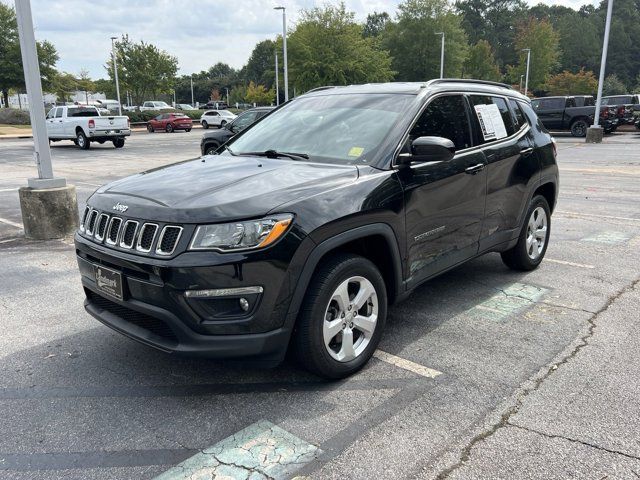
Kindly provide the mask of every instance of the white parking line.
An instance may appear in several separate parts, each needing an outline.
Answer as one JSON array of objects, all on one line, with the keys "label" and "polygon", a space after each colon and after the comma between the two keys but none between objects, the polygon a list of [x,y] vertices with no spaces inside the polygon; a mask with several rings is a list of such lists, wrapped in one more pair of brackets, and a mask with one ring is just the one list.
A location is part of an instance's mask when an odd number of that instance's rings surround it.
[{"label": "white parking line", "polygon": [[582,264],[566,261],[554,259],[546,258],[545,257],[544,261],[547,262],[555,263],[565,265],[588,269],[594,269],[595,267],[596,266],[586,264]]},{"label": "white parking line", "polygon": [[4,189],[0,189],[0,193],[11,192],[19,190],[16,188],[6,188]]},{"label": "white parking line", "polygon": [[0,223],[4,223],[8,225],[13,226],[20,229],[23,229],[23,225],[13,221],[2,218],[0,218]]},{"label": "white parking line", "polygon": [[588,218],[601,218],[618,220],[627,221],[631,221],[640,222],[640,218],[625,217],[621,217],[606,215],[588,214],[577,212],[561,211],[557,211],[558,214],[576,216]]},{"label": "white parking line", "polygon": [[381,350],[376,350],[373,355],[377,359],[412,372],[425,377],[432,378],[442,374],[442,372],[429,368],[419,364],[385,352]]}]

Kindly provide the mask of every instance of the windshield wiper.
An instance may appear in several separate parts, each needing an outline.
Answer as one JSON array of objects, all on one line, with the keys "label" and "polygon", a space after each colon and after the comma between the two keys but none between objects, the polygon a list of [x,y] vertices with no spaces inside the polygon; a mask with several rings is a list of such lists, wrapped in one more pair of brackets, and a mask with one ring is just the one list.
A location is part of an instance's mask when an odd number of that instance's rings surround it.
[{"label": "windshield wiper", "polygon": [[224,149],[225,149],[233,156],[237,156],[237,154],[232,151],[227,145],[224,145]]},{"label": "windshield wiper", "polygon": [[258,156],[270,158],[275,158],[284,157],[289,158],[293,160],[308,160],[310,156],[304,153],[284,152],[280,152],[272,149],[260,152],[244,152],[236,154],[242,156]]}]

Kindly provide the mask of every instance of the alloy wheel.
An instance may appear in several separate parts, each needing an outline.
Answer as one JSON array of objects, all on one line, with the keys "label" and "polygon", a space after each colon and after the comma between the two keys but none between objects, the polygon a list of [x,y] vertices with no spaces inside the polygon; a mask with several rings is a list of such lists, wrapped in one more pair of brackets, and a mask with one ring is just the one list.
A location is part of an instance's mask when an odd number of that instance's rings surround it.
[{"label": "alloy wheel", "polygon": [[533,210],[530,217],[527,228],[526,241],[527,255],[533,260],[537,260],[542,253],[546,244],[548,225],[548,221],[546,212],[543,207],[538,207]]},{"label": "alloy wheel", "polygon": [[331,357],[340,362],[347,362],[353,360],[363,353],[375,333],[377,323],[379,303],[376,291],[372,283],[366,278],[359,276],[349,278],[341,283],[332,294],[326,309],[323,325],[323,337],[325,346]]}]

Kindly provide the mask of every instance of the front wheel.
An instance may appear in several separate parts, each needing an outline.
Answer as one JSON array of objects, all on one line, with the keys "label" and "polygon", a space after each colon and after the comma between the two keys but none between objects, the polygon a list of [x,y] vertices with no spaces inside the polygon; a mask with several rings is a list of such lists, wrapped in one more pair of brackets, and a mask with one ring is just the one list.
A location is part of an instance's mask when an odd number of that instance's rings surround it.
[{"label": "front wheel", "polygon": [[113,140],[113,144],[116,149],[124,147],[125,143],[125,139],[123,138],[117,138]]},{"label": "front wheel", "polygon": [[380,340],[386,319],[387,311],[387,297],[385,283],[377,267],[368,259],[355,255],[340,254],[327,261],[314,275],[305,297],[294,333],[292,349],[298,361],[307,369],[323,377],[334,379],[342,378],[353,374],[364,366],[373,354]]},{"label": "front wheel", "polygon": [[575,137],[585,137],[587,132],[588,126],[587,122],[583,120],[578,120],[572,124],[571,127],[571,135]]},{"label": "front wheel", "polygon": [[537,195],[532,200],[528,210],[525,223],[521,231],[517,244],[509,250],[501,253],[502,261],[510,268],[516,270],[527,271],[534,270],[542,262],[548,246],[551,228],[551,218],[550,209],[547,200],[542,195]]},{"label": "front wheel", "polygon": [[76,139],[75,141],[78,146],[82,149],[86,150],[90,148],[90,143],[85,134],[81,129],[77,133]]},{"label": "front wheel", "polygon": [[152,125],[151,124],[147,124],[147,129],[149,133],[153,133],[154,131],[154,129]]},{"label": "front wheel", "polygon": [[205,151],[205,155],[212,155],[215,153],[219,146],[217,144],[213,144],[215,145],[207,146]]}]

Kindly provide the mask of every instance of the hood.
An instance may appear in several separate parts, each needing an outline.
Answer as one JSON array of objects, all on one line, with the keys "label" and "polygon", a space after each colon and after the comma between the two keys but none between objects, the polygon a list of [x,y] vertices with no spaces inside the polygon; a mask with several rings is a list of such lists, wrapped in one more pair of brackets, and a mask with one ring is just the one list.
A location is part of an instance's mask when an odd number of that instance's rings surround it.
[{"label": "hood", "polygon": [[125,215],[129,217],[166,222],[195,223],[222,221],[263,216],[285,203],[289,204],[343,184],[353,182],[358,178],[358,169],[354,166],[319,164],[282,159],[272,159],[260,157],[236,157],[224,155],[217,155],[171,165],[127,177],[99,188],[88,202],[95,207],[109,212],[117,202],[128,207]]}]

